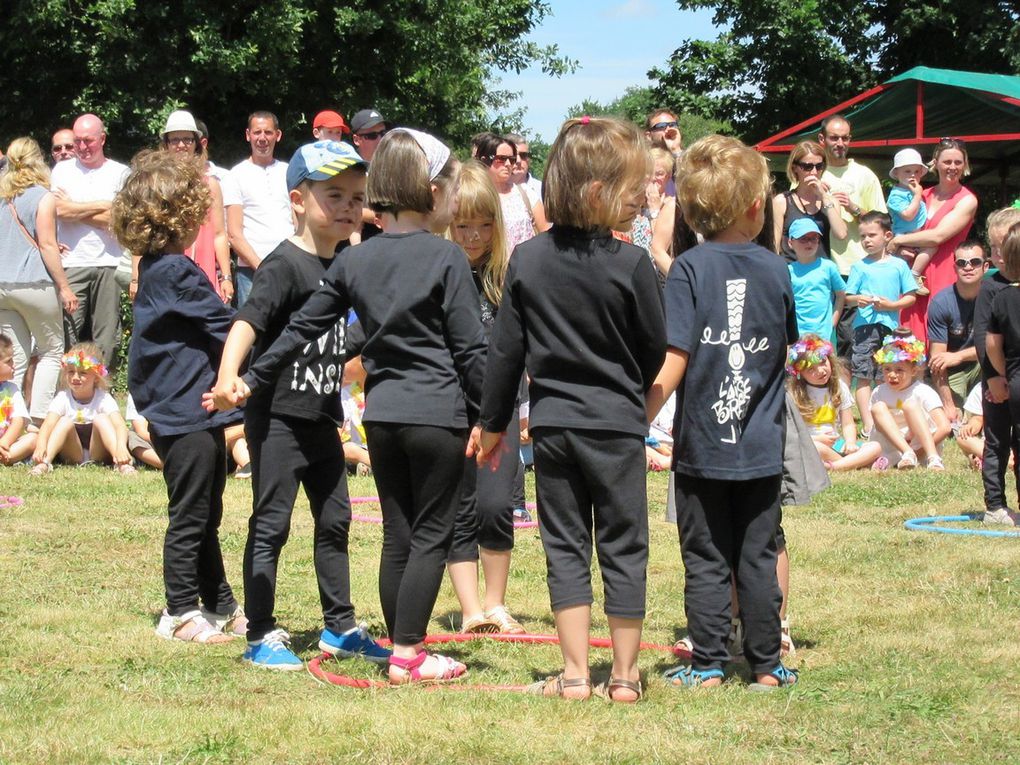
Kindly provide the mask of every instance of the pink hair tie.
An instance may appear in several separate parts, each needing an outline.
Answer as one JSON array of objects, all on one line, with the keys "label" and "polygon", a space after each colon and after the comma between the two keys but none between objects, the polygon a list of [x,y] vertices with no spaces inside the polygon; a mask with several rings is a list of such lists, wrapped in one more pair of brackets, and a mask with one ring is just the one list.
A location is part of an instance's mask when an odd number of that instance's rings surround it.
[{"label": "pink hair tie", "polygon": [[590,119],[592,119],[587,115],[585,115],[580,118],[580,123],[584,125],[586,125],[590,123]]}]

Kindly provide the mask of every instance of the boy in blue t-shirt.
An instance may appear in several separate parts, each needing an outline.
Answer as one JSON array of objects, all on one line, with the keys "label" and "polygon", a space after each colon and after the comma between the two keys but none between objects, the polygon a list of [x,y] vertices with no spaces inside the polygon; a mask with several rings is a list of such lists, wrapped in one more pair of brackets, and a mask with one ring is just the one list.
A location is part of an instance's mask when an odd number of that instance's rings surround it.
[{"label": "boy in blue t-shirt", "polygon": [[800,336],[811,333],[834,341],[834,330],[844,307],[846,286],[838,269],[830,259],[818,257],[822,234],[817,224],[811,218],[800,218],[792,223],[789,230],[789,242],[797,260],[788,264],[793,289],[798,327]]},{"label": "boy in blue t-shirt", "polygon": [[863,433],[869,435],[874,425],[870,409],[871,382],[882,377],[881,368],[874,360],[874,355],[882,346],[885,339],[899,324],[899,312],[915,303],[917,286],[912,273],[903,260],[887,254],[888,246],[893,237],[890,215],[872,210],[859,218],[859,232],[861,244],[867,254],[865,258],[852,266],[847,285],[846,303],[859,306],[853,325],[853,344],[851,356],[851,373],[856,383],[856,399],[861,416]]},{"label": "boy in blue t-shirt", "polygon": [[694,143],[679,160],[677,199],[688,224],[705,238],[705,243],[685,252],[670,271],[664,291],[668,348],[665,362],[645,399],[650,420],[668,396],[677,390],[674,448],[677,519],[685,572],[685,607],[693,652],[691,667],[680,667],[666,674],[674,686],[720,686],[729,654],[726,644],[731,625],[730,580],[734,576],[744,630],[744,653],[755,679],[754,690],[770,690],[795,683],[798,676],[780,663],[781,592],[776,571],[783,463],[784,371],[786,347],[798,338],[791,281],[783,260],[753,242],[763,227],[771,190],[766,162],[759,154],[732,137],[709,136]]}]

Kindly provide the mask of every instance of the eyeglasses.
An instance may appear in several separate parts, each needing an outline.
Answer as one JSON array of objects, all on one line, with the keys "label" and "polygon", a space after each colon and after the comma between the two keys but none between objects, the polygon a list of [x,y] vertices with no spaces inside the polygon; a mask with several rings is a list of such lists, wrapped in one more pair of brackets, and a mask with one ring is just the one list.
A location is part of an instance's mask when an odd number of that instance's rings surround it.
[{"label": "eyeglasses", "polygon": [[962,139],[950,137],[942,137],[940,140],[938,145],[941,147],[962,148],[966,146],[966,142]]},{"label": "eyeglasses", "polygon": [[517,157],[518,161],[529,161],[531,156],[530,152],[518,152]]},{"label": "eyeglasses", "polygon": [[385,130],[380,130],[378,131],[373,131],[361,133],[355,133],[359,137],[368,140],[375,140],[379,139],[385,135],[387,131]]},{"label": "eyeglasses", "polygon": [[674,120],[675,121],[660,122],[655,124],[650,127],[650,131],[655,132],[660,132],[670,128],[678,128],[678,122]]},{"label": "eyeglasses", "polygon": [[73,143],[69,144],[65,144],[53,145],[51,150],[52,152],[65,151],[73,151],[74,147]]},{"label": "eyeglasses", "polygon": [[515,164],[516,160],[516,155],[497,155],[482,156],[478,159],[488,166],[498,166]]},{"label": "eyeglasses", "polygon": [[196,142],[195,136],[183,136],[181,137],[164,137],[164,144],[169,146],[178,144],[186,146],[193,146]]},{"label": "eyeglasses", "polygon": [[813,170],[818,171],[823,171],[827,165],[823,162],[813,163],[798,161],[794,165],[805,171],[809,171]]},{"label": "eyeglasses", "polygon": [[957,258],[955,262],[956,267],[962,269],[969,267],[972,268],[980,268],[985,262],[983,258],[969,258],[971,259]]}]

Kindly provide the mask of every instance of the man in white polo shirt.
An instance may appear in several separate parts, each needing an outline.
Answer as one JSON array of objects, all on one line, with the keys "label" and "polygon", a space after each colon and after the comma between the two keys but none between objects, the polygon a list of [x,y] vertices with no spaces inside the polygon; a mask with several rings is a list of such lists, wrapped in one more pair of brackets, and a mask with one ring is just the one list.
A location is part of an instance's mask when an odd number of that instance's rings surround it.
[{"label": "man in white polo shirt", "polygon": [[101,347],[108,368],[112,368],[120,338],[120,288],[115,281],[115,273],[123,252],[109,228],[112,200],[121,187],[128,172],[127,166],[104,157],[106,135],[103,122],[94,114],[84,114],[75,121],[72,129],[76,157],[58,162],[51,173],[51,187],[57,199],[58,241],[68,249],[63,254],[62,261],[69,283],[79,300],[79,307],[71,317],[75,341],[92,340]]},{"label": "man in white polo shirt", "polygon": [[243,305],[249,294],[254,271],[265,257],[282,241],[295,233],[286,181],[287,163],[274,159],[275,146],[282,136],[276,116],[269,111],[256,111],[249,116],[246,136],[251,148],[251,156],[231,169],[228,182],[223,183],[223,199],[227,217],[228,237],[232,248],[238,256],[238,267],[236,271],[236,298],[238,307]]}]

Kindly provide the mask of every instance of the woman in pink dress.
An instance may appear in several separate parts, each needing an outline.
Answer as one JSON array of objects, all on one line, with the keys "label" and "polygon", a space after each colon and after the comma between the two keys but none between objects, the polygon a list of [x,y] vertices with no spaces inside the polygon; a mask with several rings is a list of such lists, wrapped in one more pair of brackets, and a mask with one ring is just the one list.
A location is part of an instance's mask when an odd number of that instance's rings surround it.
[{"label": "woman in pink dress", "polygon": [[[972,227],[977,209],[977,197],[967,188],[962,185],[962,179],[970,173],[966,145],[961,139],[945,138],[935,147],[932,164],[938,176],[938,184],[923,192],[923,202],[927,209],[927,221],[923,229],[912,233],[896,236],[891,244],[892,251],[901,246],[914,247],[937,247],[936,252],[925,271],[926,283],[932,297],[955,281],[954,252],[958,244],[966,239]],[[901,312],[901,324],[908,326],[916,337],[927,343],[927,320],[928,296],[918,296],[915,305]]]}]

